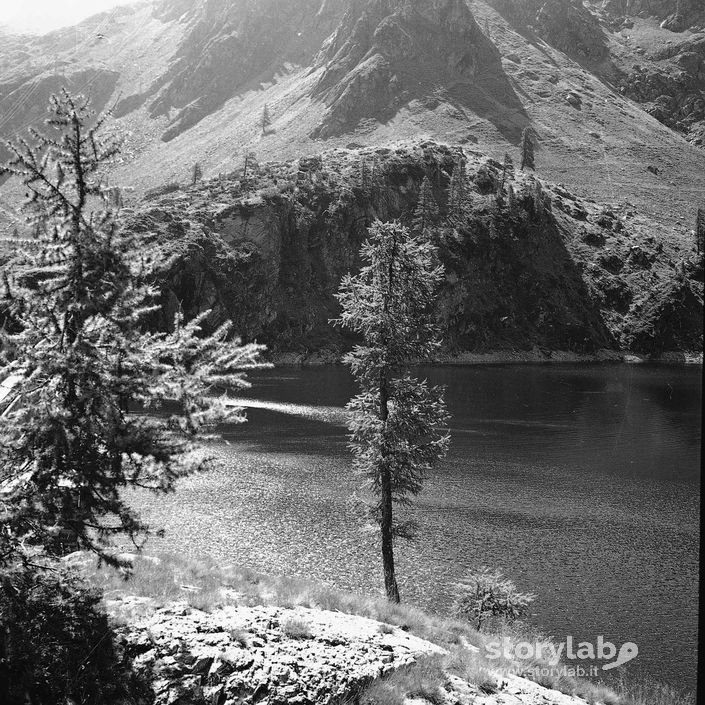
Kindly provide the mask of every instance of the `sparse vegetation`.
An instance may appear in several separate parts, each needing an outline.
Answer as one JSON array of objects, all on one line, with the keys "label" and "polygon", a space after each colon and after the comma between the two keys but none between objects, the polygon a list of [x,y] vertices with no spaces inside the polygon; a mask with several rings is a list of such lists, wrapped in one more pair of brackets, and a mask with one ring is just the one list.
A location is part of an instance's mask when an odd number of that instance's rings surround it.
[{"label": "sparse vegetation", "polygon": [[391,671],[389,675],[375,681],[362,695],[360,699],[361,705],[404,705],[406,698],[420,698],[434,705],[442,705],[445,701],[441,688],[445,680],[445,674],[443,666],[443,658],[439,656],[430,656],[419,659],[413,664]]},{"label": "sparse vegetation", "polygon": [[456,599],[454,609],[455,614],[470,621],[474,620],[476,628],[480,630],[483,624],[491,617],[506,621],[510,623],[527,614],[530,605],[536,598],[535,594],[519,592],[514,582],[504,576],[498,571],[483,567],[478,570],[467,573],[463,581],[456,586]]},{"label": "sparse vegetation", "polygon": [[[631,676],[627,679],[623,674],[614,688],[621,701],[618,705],[668,705],[695,705],[696,699],[693,693],[679,691],[672,686],[658,681],[648,676]],[[605,705],[613,705],[607,701]]]},{"label": "sparse vegetation", "polygon": [[309,639],[314,635],[312,634],[309,622],[302,618],[290,618],[283,624],[283,632],[292,639]]}]

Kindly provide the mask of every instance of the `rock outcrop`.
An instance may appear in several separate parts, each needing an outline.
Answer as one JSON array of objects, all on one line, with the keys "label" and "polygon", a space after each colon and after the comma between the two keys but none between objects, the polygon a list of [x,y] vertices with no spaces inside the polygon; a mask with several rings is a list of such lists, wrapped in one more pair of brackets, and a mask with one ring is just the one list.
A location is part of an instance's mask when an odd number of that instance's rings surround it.
[{"label": "rock outcrop", "polygon": [[[241,335],[267,344],[273,352],[338,354],[352,343],[328,322],[340,314],[335,295],[342,275],[359,267],[359,249],[369,224],[376,218],[409,220],[416,206],[421,182],[426,175],[434,185],[435,240],[447,272],[438,311],[448,352],[544,348],[589,353],[603,348],[652,354],[673,350],[702,351],[702,269],[692,243],[682,251],[678,241],[652,236],[654,226],[627,203],[606,207],[577,198],[562,186],[547,184],[521,172],[507,176],[501,189],[502,166],[478,153],[428,142],[395,149],[341,150],[327,153],[303,166],[296,162],[263,166],[255,188],[251,183],[244,191],[238,179],[215,180],[148,202],[133,218],[131,226],[177,255],[163,283],[165,326],[179,304],[189,316],[210,308],[212,326],[230,318]],[[463,181],[464,206],[460,211],[449,200],[450,181]]]},{"label": "rock outcrop", "polygon": [[674,32],[680,32],[689,28],[694,29],[700,29],[705,27],[705,8],[699,0],[649,0],[600,0],[593,3],[614,17],[655,17],[660,21],[662,27]]},{"label": "rock outcrop", "polygon": [[[159,607],[152,598],[129,596],[108,600],[108,610],[116,621],[116,646],[119,654],[129,663],[137,679],[145,686],[144,702],[153,705],[253,705],[260,702],[275,705],[340,705],[356,701],[362,691],[377,679],[397,669],[413,666],[420,658],[446,653],[441,647],[405,632],[402,628],[353,615],[301,607],[237,606],[197,609],[184,602],[172,602]],[[586,701],[542,686],[511,673],[481,671],[488,682],[469,682],[451,673],[444,673],[436,687],[444,702],[460,705],[500,705],[510,701],[526,705],[586,705]],[[410,693],[408,703],[416,702]]]},{"label": "rock outcrop", "polygon": [[545,41],[569,55],[581,60],[600,61],[606,58],[609,54],[606,35],[597,18],[586,8],[581,0],[547,0],[538,7],[534,21],[534,26],[537,32]]},{"label": "rock outcrop", "polygon": [[139,678],[150,683],[154,694],[154,705],[228,705],[263,702],[279,705],[319,705],[348,702],[349,697],[376,678],[394,669],[413,663],[419,656],[441,652],[440,648],[394,627],[357,616],[299,607],[292,609],[270,606],[225,606],[205,612],[191,607],[185,602],[156,607],[152,599],[127,596],[109,603],[109,611],[116,615],[137,610],[146,616],[130,619],[128,624],[118,629],[117,645],[125,656],[132,660],[133,669]]},{"label": "rock outcrop", "polygon": [[464,0],[359,0],[352,3],[342,22],[326,43],[317,58],[315,66],[325,70],[313,92],[314,96],[324,100],[329,109],[322,124],[315,129],[314,137],[326,137],[353,129],[362,118],[388,119],[403,105],[414,99],[430,95],[442,85],[450,86],[456,82],[472,82],[479,70],[485,72],[494,68],[501,73],[498,51],[483,34]]},{"label": "rock outcrop", "polygon": [[644,103],[647,111],[661,122],[678,131],[687,135],[694,144],[705,146],[705,34],[701,34],[679,44],[662,49],[651,55],[656,65],[635,65],[630,73],[620,81],[620,87],[623,93],[637,102]]}]

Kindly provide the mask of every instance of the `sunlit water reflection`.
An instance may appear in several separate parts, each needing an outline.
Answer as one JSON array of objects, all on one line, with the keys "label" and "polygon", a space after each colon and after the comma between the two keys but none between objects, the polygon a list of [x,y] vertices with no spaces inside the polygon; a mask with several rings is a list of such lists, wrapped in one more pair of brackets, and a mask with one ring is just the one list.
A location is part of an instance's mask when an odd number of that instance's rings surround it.
[{"label": "sunlit water reflection", "polygon": [[[700,457],[701,368],[610,366],[497,366],[421,369],[433,382],[448,385],[447,398],[452,414],[452,449],[447,459],[428,481],[412,513],[421,526],[418,542],[398,547],[398,567],[403,598],[441,612],[449,607],[453,585],[468,567],[484,564],[501,569],[527,591],[539,593],[533,621],[557,637],[594,641],[599,633],[618,644],[633,640],[641,651],[633,666],[678,684],[694,687],[696,670]],[[137,502],[154,523],[167,529],[166,547],[195,554],[203,552],[272,572],[296,573],[365,592],[379,592],[381,580],[375,533],[367,530],[359,478],[352,473],[346,443],[344,404],[355,389],[344,367],[300,370],[271,370],[253,374],[247,401],[249,424],[224,430],[229,444],[216,447],[226,460],[222,469],[181,481],[177,494],[166,498],[140,495]]]}]

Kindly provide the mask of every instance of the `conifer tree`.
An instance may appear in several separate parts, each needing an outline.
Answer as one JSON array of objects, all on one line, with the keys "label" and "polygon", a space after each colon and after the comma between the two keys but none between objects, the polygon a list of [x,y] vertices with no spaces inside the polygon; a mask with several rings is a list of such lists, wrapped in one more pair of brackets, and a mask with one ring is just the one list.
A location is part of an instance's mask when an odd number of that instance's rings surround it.
[{"label": "conifer tree", "polygon": [[544,202],[544,192],[540,181],[534,179],[531,189],[531,193],[533,201],[534,212],[539,218],[543,217],[545,209]]},{"label": "conifer tree", "polygon": [[698,253],[701,254],[705,251],[705,208],[698,208],[696,219],[696,248]]},{"label": "conifer tree", "polygon": [[248,188],[249,184],[248,177],[249,174],[254,172],[258,165],[256,154],[255,151],[247,150],[245,154],[245,158],[242,176],[242,180],[243,188]]},{"label": "conifer tree", "polygon": [[366,160],[363,156],[358,164],[359,178],[359,183],[361,188],[364,189],[368,188],[370,184],[369,171]]},{"label": "conifer tree", "polygon": [[336,323],[361,335],[364,341],[344,358],[362,390],[346,407],[352,412],[350,443],[356,469],[367,477],[375,498],[372,513],[380,528],[385,588],[388,598],[396,603],[400,600],[394,561],[394,538],[413,536],[414,523],[399,521],[395,516],[395,506],[409,505],[422,488],[424,478],[446,453],[450,438],[442,429],[448,419],[441,389],[411,376],[407,367],[413,362],[429,358],[440,344],[432,308],[444,273],[434,248],[423,234],[410,234],[408,229],[395,222],[383,223],[375,221],[361,250],[364,265],[358,275],[343,277],[337,297],[343,310]]},{"label": "conifer tree", "polygon": [[521,151],[521,164],[520,169],[523,171],[525,167],[534,170],[535,168],[535,148],[533,134],[533,129],[527,126],[522,132]]},{"label": "conifer tree", "polygon": [[262,134],[266,136],[268,128],[271,126],[271,118],[267,103],[265,103],[262,114],[261,122]]},{"label": "conifer tree", "polygon": [[503,190],[507,181],[512,179],[514,174],[514,168],[513,161],[511,157],[508,153],[505,153],[500,184],[498,189]]},{"label": "conifer tree", "polygon": [[509,184],[507,188],[507,210],[510,216],[515,216],[517,207],[516,195],[512,184]]},{"label": "conifer tree", "polygon": [[420,234],[426,233],[429,228],[437,221],[439,212],[438,205],[435,199],[430,181],[428,176],[424,176],[419,191],[418,201],[412,219],[412,232]]},{"label": "conifer tree", "polygon": [[[105,117],[94,122],[86,101],[64,92],[51,98],[47,132],[32,131],[32,142],[7,143],[12,157],[4,170],[22,180],[29,195],[26,206],[31,220],[42,225],[38,239],[26,241],[4,273],[0,307],[8,312],[11,332],[3,331],[0,376],[13,390],[0,418],[0,489],[4,510],[0,518],[0,563],[11,560],[29,545],[54,556],[73,549],[89,549],[111,565],[122,565],[111,539],[124,534],[136,543],[149,529],[120,494],[127,487],[169,492],[179,477],[207,466],[210,460],[194,445],[219,422],[243,420],[238,412],[210,391],[244,386],[243,370],[255,366],[260,347],[232,341],[228,323],[209,336],[201,335],[205,313],[187,323],[179,313],[169,334],[146,331],[146,318],[157,309],[157,292],[150,283],[162,254],[143,249],[121,229],[101,184],[100,171],[120,149],[116,140],[102,137]],[[177,413],[154,415],[167,402],[174,402]]]},{"label": "conifer tree", "polygon": [[449,182],[447,204],[448,218],[452,223],[461,218],[466,202],[466,178],[464,165],[461,159],[457,159],[454,165]]},{"label": "conifer tree", "polygon": [[195,184],[201,180],[203,175],[201,165],[197,162],[193,165],[192,172],[192,184],[196,185]]}]

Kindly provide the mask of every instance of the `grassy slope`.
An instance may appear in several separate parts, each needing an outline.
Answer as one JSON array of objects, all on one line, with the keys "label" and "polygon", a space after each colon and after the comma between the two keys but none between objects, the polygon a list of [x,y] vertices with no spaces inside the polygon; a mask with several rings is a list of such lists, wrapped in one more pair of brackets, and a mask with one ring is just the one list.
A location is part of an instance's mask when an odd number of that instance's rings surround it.
[{"label": "grassy slope", "polygon": [[[628,683],[623,680],[612,688],[565,675],[543,659],[517,661],[488,659],[483,646],[496,635],[479,632],[466,622],[427,614],[411,606],[393,604],[381,599],[343,591],[302,579],[262,574],[241,566],[219,565],[206,558],[188,559],[173,555],[133,556],[134,572],[128,583],[117,571],[99,569],[89,557],[74,553],[73,559],[88,575],[91,582],[102,589],[110,599],[118,622],[128,622],[173,601],[187,602],[192,608],[211,612],[227,605],[251,606],[272,605],[289,609],[299,607],[340,612],[378,621],[381,634],[399,628],[445,649],[447,654],[418,660],[418,667],[407,668],[373,684],[362,697],[361,702],[380,705],[403,705],[405,698],[416,698],[415,702],[444,703],[443,692],[463,693],[463,681],[471,685],[470,700],[457,700],[494,705],[505,702],[501,693],[505,687],[518,684],[509,673],[532,677],[532,667],[542,669],[536,681],[545,687],[582,698],[589,703],[609,705],[692,705],[693,699],[655,681]],[[528,639],[549,641],[550,637],[504,627],[501,635],[514,643]],[[534,701],[531,688],[523,688],[523,698],[512,696],[514,700],[527,703],[544,702],[551,692],[538,693]],[[121,595],[153,598],[149,601],[114,601]]]},{"label": "grassy slope", "polygon": [[[306,67],[282,63],[273,78],[250,84],[221,108],[167,144],[159,141],[168,117],[150,118],[145,106],[115,121],[128,135],[123,161],[113,177],[114,182],[134,187],[137,193],[169,180],[187,181],[192,164],[199,161],[207,177],[240,166],[245,149],[255,149],[262,160],[289,158],[355,143],[366,145],[392,144],[399,140],[428,137],[454,143],[477,139],[477,148],[500,160],[507,150],[516,157],[520,131],[528,118],[540,136],[541,145],[537,158],[539,173],[548,180],[565,183],[571,190],[600,202],[629,201],[673,235],[692,225],[696,206],[705,196],[705,151],[691,146],[586,69],[541,41],[530,41],[516,31],[483,0],[472,0],[469,4],[480,26],[487,29],[503,57],[502,64],[514,92],[514,114],[496,103],[497,75],[476,75],[472,85],[438,86],[435,104],[416,100],[403,107],[386,125],[367,120],[352,133],[322,141],[308,136],[323,119],[326,107],[308,97],[319,75]],[[85,38],[75,45],[73,29],[31,44],[20,58],[5,59],[0,75],[19,80],[33,66],[47,76],[53,67],[41,63],[40,54],[57,55],[69,73],[81,63],[120,73],[112,99],[141,92],[168,67],[186,29],[176,21],[161,22],[139,9],[82,23],[77,36]],[[266,102],[273,117],[272,132],[265,137],[260,134],[259,117]],[[623,65],[629,62],[630,48],[615,36],[610,40]],[[564,98],[572,90],[583,100],[580,110],[570,105]],[[2,122],[0,132],[8,137],[19,124]],[[18,194],[5,191],[3,208]],[[649,165],[658,168],[658,176],[646,170]],[[107,38],[97,41],[97,31],[104,32]]]}]

